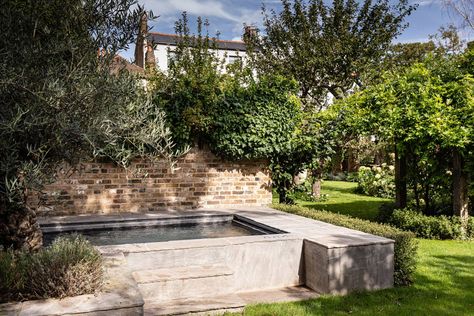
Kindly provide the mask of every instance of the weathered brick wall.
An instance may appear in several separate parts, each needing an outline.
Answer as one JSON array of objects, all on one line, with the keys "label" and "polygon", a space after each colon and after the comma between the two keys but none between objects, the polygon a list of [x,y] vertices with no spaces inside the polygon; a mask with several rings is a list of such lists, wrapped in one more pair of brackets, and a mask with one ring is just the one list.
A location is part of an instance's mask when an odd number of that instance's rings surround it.
[{"label": "weathered brick wall", "polygon": [[207,208],[237,205],[259,206],[271,203],[271,181],[266,162],[260,161],[228,162],[218,158],[208,151],[195,149],[177,161],[175,171],[171,172],[169,164],[165,162],[154,164],[142,161],[135,162],[126,170],[111,163],[84,163],[73,169],[63,168],[56,182],[46,187],[43,194],[30,197],[29,203],[33,206],[42,205],[37,207],[39,215],[47,216],[73,214],[131,212],[146,212],[167,209]]}]

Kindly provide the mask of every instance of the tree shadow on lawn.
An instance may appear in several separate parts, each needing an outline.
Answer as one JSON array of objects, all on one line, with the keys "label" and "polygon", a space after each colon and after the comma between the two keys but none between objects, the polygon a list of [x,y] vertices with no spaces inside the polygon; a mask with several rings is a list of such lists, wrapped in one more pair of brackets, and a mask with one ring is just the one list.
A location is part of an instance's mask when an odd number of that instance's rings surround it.
[{"label": "tree shadow on lawn", "polygon": [[430,315],[474,315],[474,307],[474,256],[431,256],[424,262],[422,271],[417,272],[415,284],[409,287],[401,287],[371,292],[359,292],[344,296],[325,296],[315,299],[283,304],[265,304],[249,307],[246,311],[245,315],[316,315]]},{"label": "tree shadow on lawn", "polygon": [[337,181],[325,182],[323,180],[322,187],[324,191],[337,191],[341,193],[354,194],[359,194],[356,192],[357,184],[353,182],[348,182],[340,181],[336,183],[338,184],[334,183]]}]

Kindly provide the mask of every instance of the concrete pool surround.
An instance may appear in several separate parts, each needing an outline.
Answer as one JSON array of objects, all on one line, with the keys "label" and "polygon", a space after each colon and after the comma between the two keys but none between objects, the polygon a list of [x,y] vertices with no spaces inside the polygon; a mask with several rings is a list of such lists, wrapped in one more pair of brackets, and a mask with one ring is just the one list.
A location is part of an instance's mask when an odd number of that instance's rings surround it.
[{"label": "concrete pool surround", "polygon": [[[184,217],[205,221],[217,216],[237,218],[258,227],[273,230],[273,234],[219,238],[184,240],[104,246],[98,246],[106,261],[113,262],[116,270],[131,277],[131,286],[144,303],[139,314],[154,315],[171,315],[228,310],[238,310],[249,303],[299,300],[315,297],[321,294],[344,294],[360,290],[374,290],[392,287],[394,259],[392,240],[286,213],[266,207],[254,207],[250,209],[238,208],[174,212],[164,212],[149,214],[125,214],[109,216],[75,216],[44,218],[41,222],[43,226],[58,230],[77,225],[100,225],[142,223],[159,220],[170,223]],[[119,315],[137,315],[136,303],[132,312]]]}]

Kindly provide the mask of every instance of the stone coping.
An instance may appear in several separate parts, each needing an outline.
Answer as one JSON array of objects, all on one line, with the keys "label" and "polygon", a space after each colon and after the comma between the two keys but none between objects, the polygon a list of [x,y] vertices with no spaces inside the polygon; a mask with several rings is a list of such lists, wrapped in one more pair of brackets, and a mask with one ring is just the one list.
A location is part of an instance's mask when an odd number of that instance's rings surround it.
[{"label": "stone coping", "polygon": [[284,212],[267,207],[254,207],[250,210],[247,208],[240,207],[238,208],[230,208],[225,211],[227,211],[257,222],[288,232],[290,234],[296,234],[307,240],[311,241],[326,248],[339,248],[354,247],[377,244],[390,244],[395,242],[393,240],[351,229],[323,222]]},{"label": "stone coping", "polygon": [[190,218],[194,218],[206,216],[220,216],[231,215],[231,212],[227,211],[206,209],[206,210],[198,209],[200,210],[194,210],[180,211],[176,210],[147,213],[135,213],[105,214],[94,214],[88,215],[84,214],[80,215],[56,216],[51,217],[43,216],[38,217],[38,221],[40,225],[52,225],[56,224],[63,225],[67,222],[69,224],[82,224],[98,222],[121,222],[134,220],[141,221],[145,220],[170,219],[186,217]]},{"label": "stone coping", "polygon": [[301,236],[297,234],[291,234],[286,233],[282,234],[256,235],[231,237],[184,240],[168,241],[145,243],[99,246],[96,246],[103,255],[110,255],[122,253],[151,252],[196,248],[217,247],[224,247],[230,245],[264,242],[275,242],[285,240],[301,240]]},{"label": "stone coping", "polygon": [[116,257],[106,258],[105,266],[106,270],[104,285],[100,293],[94,294],[88,294],[60,299],[31,300],[29,301],[0,304],[0,315],[31,316],[62,315],[72,315],[76,314],[85,315],[131,315],[139,311],[143,312],[144,301],[135,281],[130,272],[122,267],[122,258]]}]

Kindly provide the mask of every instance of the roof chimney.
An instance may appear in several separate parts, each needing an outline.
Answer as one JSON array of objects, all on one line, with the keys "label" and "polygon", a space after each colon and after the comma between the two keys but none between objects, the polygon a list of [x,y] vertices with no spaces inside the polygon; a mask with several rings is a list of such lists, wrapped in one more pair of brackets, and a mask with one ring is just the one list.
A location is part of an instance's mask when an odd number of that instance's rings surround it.
[{"label": "roof chimney", "polygon": [[140,67],[144,69],[144,54],[145,40],[148,30],[147,22],[148,18],[146,12],[143,12],[139,22],[139,28],[138,32],[136,45],[135,50],[135,64]]},{"label": "roof chimney", "polygon": [[255,25],[244,25],[244,29],[243,40],[245,41],[248,39],[255,38],[258,34],[258,30]]},{"label": "roof chimney", "polygon": [[150,40],[148,40],[147,43],[147,49],[145,57],[145,69],[148,71],[152,71],[156,69],[156,60],[154,52],[153,42]]}]

